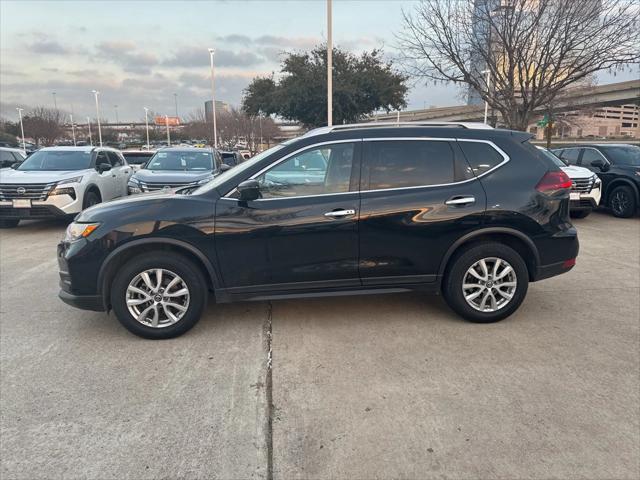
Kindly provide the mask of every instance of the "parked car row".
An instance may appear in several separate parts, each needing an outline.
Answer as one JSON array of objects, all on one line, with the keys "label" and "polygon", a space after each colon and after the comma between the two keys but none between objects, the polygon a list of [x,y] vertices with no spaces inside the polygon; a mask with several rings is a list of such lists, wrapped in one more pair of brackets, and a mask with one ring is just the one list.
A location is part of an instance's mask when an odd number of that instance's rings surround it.
[{"label": "parked car row", "polygon": [[144,151],[121,152],[111,147],[47,147],[39,150],[26,159],[18,152],[8,149],[0,150],[10,167],[0,170],[0,227],[15,227],[23,219],[37,219],[74,216],[83,210],[95,204],[132,194],[183,187],[201,185],[211,180],[214,176],[231,167],[223,163],[220,152],[210,149],[199,149],[191,147],[174,147],[160,149],[156,152]]}]

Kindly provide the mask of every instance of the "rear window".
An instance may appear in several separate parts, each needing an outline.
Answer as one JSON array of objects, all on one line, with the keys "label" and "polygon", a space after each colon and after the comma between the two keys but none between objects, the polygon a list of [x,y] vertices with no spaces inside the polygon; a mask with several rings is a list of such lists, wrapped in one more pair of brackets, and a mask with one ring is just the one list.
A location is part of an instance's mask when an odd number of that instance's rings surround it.
[{"label": "rear window", "polygon": [[125,158],[129,164],[137,165],[141,165],[146,163],[153,154],[151,153],[148,154],[144,153],[130,153],[122,152]]},{"label": "rear window", "polygon": [[377,141],[365,142],[365,167],[363,179],[369,190],[445,184],[454,182],[454,155],[451,147],[447,141],[421,141],[401,140],[399,141]]},{"label": "rear window", "polygon": [[478,176],[492,169],[504,161],[503,157],[497,150],[487,143],[481,142],[459,141],[458,143],[462,150],[475,175]]}]

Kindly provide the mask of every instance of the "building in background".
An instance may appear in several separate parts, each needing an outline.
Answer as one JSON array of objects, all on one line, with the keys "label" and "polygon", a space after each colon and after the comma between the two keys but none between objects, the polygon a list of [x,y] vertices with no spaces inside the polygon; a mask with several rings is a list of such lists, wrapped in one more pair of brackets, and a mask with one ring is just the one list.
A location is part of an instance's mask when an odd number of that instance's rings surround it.
[{"label": "building in background", "polygon": [[[633,104],[627,104],[616,106],[608,106],[586,111],[575,111],[556,114],[555,119],[555,125],[553,129],[553,137],[558,138],[619,138],[640,139],[640,106]],[[535,134],[536,138],[540,140],[544,138],[544,128],[537,127],[536,123],[532,123],[528,128],[529,132]]]},{"label": "building in background", "polygon": [[[212,109],[212,102],[212,100],[205,101],[205,114],[206,122],[211,123],[213,118]],[[223,111],[230,112],[231,110],[230,105],[222,101],[216,100],[216,114],[217,114]]]}]

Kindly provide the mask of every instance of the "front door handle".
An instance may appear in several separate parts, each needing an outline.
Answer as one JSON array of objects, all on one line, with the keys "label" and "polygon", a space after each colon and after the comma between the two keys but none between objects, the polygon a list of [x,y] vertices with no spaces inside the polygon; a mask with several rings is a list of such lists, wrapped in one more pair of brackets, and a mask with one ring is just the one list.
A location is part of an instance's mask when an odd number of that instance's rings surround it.
[{"label": "front door handle", "polygon": [[335,210],[324,214],[325,217],[334,218],[340,218],[348,216],[352,216],[356,214],[356,211],[353,209],[341,209],[339,210]]},{"label": "front door handle", "polygon": [[462,206],[471,204],[475,203],[475,197],[471,196],[455,196],[444,202],[447,205],[458,206]]}]

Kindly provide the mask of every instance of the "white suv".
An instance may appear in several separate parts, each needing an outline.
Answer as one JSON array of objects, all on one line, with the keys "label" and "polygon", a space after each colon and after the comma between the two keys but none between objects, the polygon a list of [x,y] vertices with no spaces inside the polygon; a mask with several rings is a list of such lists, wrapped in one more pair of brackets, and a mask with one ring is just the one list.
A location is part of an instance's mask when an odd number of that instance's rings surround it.
[{"label": "white suv", "polygon": [[127,195],[127,183],[133,171],[120,152],[114,149],[99,147],[51,147],[41,149],[34,153],[14,169],[7,169],[0,171],[0,227],[16,227],[21,219],[35,219],[72,216],[92,205],[115,198]]},{"label": "white suv", "polygon": [[569,176],[572,181],[572,185],[570,193],[570,215],[574,218],[586,218],[599,204],[601,199],[602,189],[601,179],[594,173],[586,168],[567,164],[552,152],[542,147],[536,147],[544,154],[552,160]]}]

